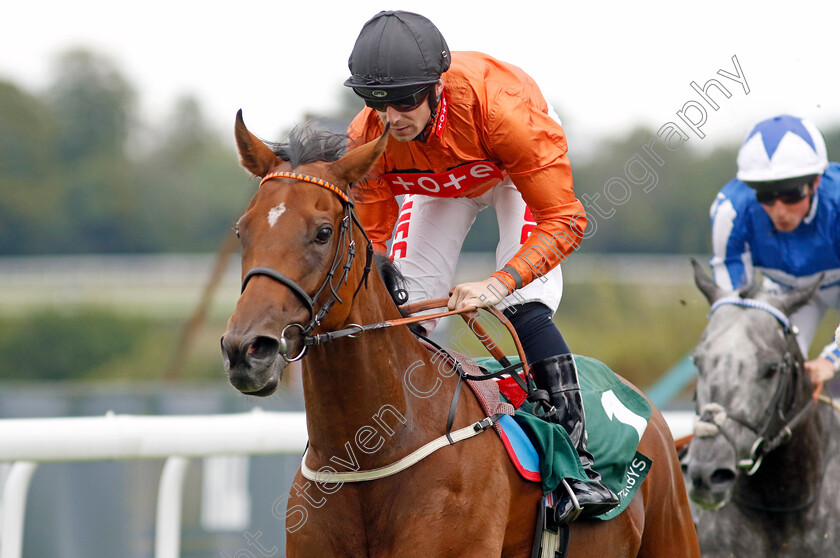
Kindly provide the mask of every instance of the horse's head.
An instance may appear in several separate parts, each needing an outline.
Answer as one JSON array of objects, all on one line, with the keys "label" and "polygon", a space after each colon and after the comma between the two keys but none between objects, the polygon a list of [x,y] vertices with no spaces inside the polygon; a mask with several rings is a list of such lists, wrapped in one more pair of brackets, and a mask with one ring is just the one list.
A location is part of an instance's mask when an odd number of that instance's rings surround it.
[{"label": "horse's head", "polygon": [[245,394],[264,396],[275,391],[287,363],[301,357],[305,349],[304,339],[312,330],[340,325],[346,317],[355,292],[366,276],[365,264],[367,239],[353,212],[349,191],[350,184],[364,176],[383,152],[387,141],[387,134],[342,156],[347,136],[312,131],[307,129],[293,131],[287,144],[274,146],[277,153],[246,129],[240,111],[236,117],[235,134],[242,166],[261,180],[260,186],[235,228],[242,245],[242,292],[221,343],[225,367],[233,386]]},{"label": "horse's head", "polygon": [[699,373],[696,392],[697,420],[693,439],[689,447],[688,466],[689,494],[694,501],[708,509],[718,509],[729,503],[738,474],[752,475],[759,467],[765,454],[788,440],[800,417],[798,413],[807,404],[810,381],[802,366],[803,362],[788,316],[808,301],[819,285],[819,280],[781,296],[760,292],[752,286],[733,292],[727,292],[719,288],[696,260],[692,260],[696,284],[712,306],[708,324],[693,355]]}]

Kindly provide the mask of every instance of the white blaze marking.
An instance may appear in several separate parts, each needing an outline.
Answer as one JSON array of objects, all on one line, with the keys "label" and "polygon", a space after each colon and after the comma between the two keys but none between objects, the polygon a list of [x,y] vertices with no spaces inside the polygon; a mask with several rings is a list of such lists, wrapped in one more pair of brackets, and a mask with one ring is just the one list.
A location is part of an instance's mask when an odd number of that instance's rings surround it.
[{"label": "white blaze marking", "polygon": [[281,215],[286,211],[285,204],[281,202],[279,205],[271,209],[268,214],[268,222],[270,227],[273,227],[276,223]]}]

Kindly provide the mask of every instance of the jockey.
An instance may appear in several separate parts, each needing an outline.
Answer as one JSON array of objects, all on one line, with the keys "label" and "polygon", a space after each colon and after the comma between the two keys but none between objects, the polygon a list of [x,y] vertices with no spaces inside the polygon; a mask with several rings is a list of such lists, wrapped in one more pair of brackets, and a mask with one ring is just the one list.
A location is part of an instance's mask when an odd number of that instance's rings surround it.
[{"label": "jockey", "polygon": [[[798,329],[798,344],[806,358],[817,328],[827,309],[840,310],[840,165],[828,162],[824,140],[816,126],[808,120],[782,115],[759,122],[748,135],[737,156],[738,176],[723,187],[711,206],[713,256],[711,260],[715,281],[723,289],[734,290],[752,281],[754,268],[760,270],[764,278],[763,290],[783,292],[810,281],[824,273],[820,289],[810,301],[791,316],[791,321]],[[840,351],[833,341],[824,348],[818,357],[804,364],[814,383],[830,379],[840,366]]]},{"label": "jockey", "polygon": [[[546,418],[562,425],[570,435],[590,482],[567,479],[570,493],[561,492],[555,514],[557,522],[573,521],[579,506],[582,516],[600,515],[618,504],[617,496],[601,482],[585,444],[584,413],[575,362],[564,339],[551,319],[563,293],[560,264],[579,244],[587,221],[582,204],[575,197],[564,129],[532,78],[516,67],[478,52],[450,52],[438,28],[424,16],[404,11],[381,11],[363,26],[349,59],[350,78],[344,82],[367,104],[348,128],[352,147],[380,136],[388,123],[391,142],[369,176],[353,188],[358,214],[377,250],[384,252],[397,224],[390,255],[407,279],[410,301],[448,296],[450,309],[496,306],[504,311],[520,337],[535,383],[548,393]],[[498,271],[485,280],[451,287],[461,246],[479,210],[494,206],[501,234],[496,253]],[[395,198],[404,194],[401,209]],[[423,324],[428,331],[435,323],[428,321]]]}]

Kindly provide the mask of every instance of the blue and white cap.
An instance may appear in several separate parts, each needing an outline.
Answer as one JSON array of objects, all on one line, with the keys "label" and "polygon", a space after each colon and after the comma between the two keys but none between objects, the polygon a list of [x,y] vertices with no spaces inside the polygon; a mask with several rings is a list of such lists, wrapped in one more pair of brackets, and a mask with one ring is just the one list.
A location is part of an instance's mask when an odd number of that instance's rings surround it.
[{"label": "blue and white cap", "polygon": [[779,181],[788,179],[818,175],[822,174],[828,165],[825,142],[818,128],[811,121],[788,115],[781,115],[760,122],[751,130],[739,151],[737,158],[737,178],[747,183]]}]

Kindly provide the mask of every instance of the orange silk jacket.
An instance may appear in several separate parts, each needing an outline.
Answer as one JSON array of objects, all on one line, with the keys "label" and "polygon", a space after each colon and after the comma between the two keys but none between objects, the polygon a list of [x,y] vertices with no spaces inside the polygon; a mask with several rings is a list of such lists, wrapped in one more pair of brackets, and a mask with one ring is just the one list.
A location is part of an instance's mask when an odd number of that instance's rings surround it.
[{"label": "orange silk jacket", "polygon": [[[586,223],[585,208],[575,196],[565,134],[560,124],[549,116],[547,103],[534,80],[519,68],[478,52],[453,52],[451,67],[443,74],[444,88],[433,129],[425,141],[397,142],[391,138],[383,155],[367,177],[352,189],[359,215],[377,250],[384,251],[392,233],[399,211],[395,196],[414,193],[440,197],[474,197],[482,194],[509,176],[530,209],[537,225],[519,250],[503,269],[493,273],[511,289],[523,286],[556,266],[579,245]],[[376,112],[367,107],[355,117],[348,130],[351,146],[363,144],[380,136],[385,129]]]}]

